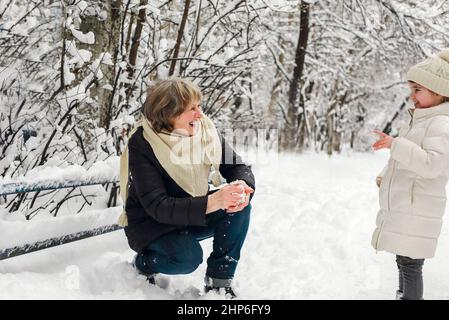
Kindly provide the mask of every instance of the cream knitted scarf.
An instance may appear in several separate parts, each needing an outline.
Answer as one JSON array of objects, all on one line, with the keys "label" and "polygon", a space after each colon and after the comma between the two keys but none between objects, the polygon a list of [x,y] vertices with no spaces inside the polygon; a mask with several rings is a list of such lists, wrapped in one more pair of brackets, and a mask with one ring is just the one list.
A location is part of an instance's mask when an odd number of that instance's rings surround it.
[{"label": "cream knitted scarf", "polygon": [[[222,154],[221,142],[213,122],[204,114],[199,122],[195,135],[191,136],[185,136],[177,134],[176,131],[172,132],[155,132],[147,119],[142,120],[131,132],[129,138],[133,135],[139,127],[143,126],[143,135],[145,139],[150,145],[156,157],[163,168],[176,183],[185,191],[193,197],[206,195],[209,189],[208,179],[212,169],[212,181],[215,186],[219,186],[221,182],[221,177],[219,170]],[[124,207],[128,196],[129,167],[128,166],[128,147],[127,145],[120,158],[120,191]],[[119,218],[118,224],[121,226],[127,226],[127,218],[125,209]]]}]

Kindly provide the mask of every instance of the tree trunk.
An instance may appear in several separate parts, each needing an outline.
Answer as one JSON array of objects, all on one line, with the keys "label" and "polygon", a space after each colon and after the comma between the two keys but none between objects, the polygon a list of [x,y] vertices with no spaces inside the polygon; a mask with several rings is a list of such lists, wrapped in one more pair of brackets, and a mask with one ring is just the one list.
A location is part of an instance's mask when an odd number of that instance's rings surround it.
[{"label": "tree trunk", "polygon": [[[132,41],[131,48],[129,55],[128,68],[127,70],[128,74],[128,79],[132,80],[134,75],[135,67],[136,64],[138,51],[140,44],[142,33],[143,25],[145,21],[146,14],[146,10],[145,6],[148,4],[148,0],[140,0],[140,5],[141,9],[139,11],[137,22]],[[135,89],[132,84],[126,84],[127,89],[126,90],[126,95],[127,101]]]},{"label": "tree trunk", "polygon": [[299,123],[298,114],[298,108],[297,97],[304,68],[305,56],[307,48],[309,29],[309,3],[301,1],[300,8],[300,20],[299,37],[295,57],[295,66],[293,72],[293,76],[290,83],[288,98],[287,122],[282,131],[282,137],[281,148],[285,150],[293,150],[297,147]]},{"label": "tree trunk", "polygon": [[80,26],[80,30],[84,33],[91,31],[95,34],[95,43],[91,45],[89,44],[80,44],[79,49],[86,49],[92,52],[92,62],[100,57],[102,53],[109,52],[113,59],[113,65],[100,64],[100,69],[103,74],[103,78],[96,82],[94,86],[90,88],[90,94],[93,99],[97,101],[99,109],[97,110],[87,105],[82,112],[87,114],[92,119],[98,119],[99,126],[108,129],[111,120],[112,108],[111,98],[112,92],[108,88],[104,88],[105,84],[113,86],[115,78],[115,69],[117,55],[120,45],[120,41],[121,15],[122,17],[121,6],[122,0],[104,1],[104,5],[107,13],[107,17],[105,21],[101,21],[95,16],[84,17]]},{"label": "tree trunk", "polygon": [[172,76],[174,73],[176,65],[176,59],[178,58],[180,46],[181,46],[182,38],[188,15],[189,11],[190,4],[191,0],[185,0],[184,10],[180,26],[179,26],[177,38],[174,50],[170,67],[169,72],[169,76]]},{"label": "tree trunk", "polygon": [[[277,67],[276,71],[275,78],[274,76],[275,81],[272,87],[271,92],[270,99],[266,108],[266,111],[264,117],[264,121],[265,121],[271,125],[274,125],[274,123],[276,119],[275,115],[276,113],[275,111],[279,96],[280,96],[282,81],[282,77],[281,73]],[[278,57],[278,61],[282,66],[284,62],[284,54],[285,53],[281,52]]]},{"label": "tree trunk", "polygon": [[328,155],[332,155],[333,151],[334,139],[334,123],[335,125],[334,119],[335,113],[333,113],[327,117],[327,140],[326,151]]}]

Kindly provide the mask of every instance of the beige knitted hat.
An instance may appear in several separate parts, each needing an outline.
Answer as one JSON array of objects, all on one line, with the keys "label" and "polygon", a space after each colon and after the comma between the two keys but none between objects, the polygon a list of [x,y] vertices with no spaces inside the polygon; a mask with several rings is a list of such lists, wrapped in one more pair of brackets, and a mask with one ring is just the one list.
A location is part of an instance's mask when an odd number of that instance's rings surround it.
[{"label": "beige knitted hat", "polygon": [[407,80],[415,82],[436,93],[449,98],[449,49],[445,49],[436,56],[432,56],[410,68],[407,74]]}]

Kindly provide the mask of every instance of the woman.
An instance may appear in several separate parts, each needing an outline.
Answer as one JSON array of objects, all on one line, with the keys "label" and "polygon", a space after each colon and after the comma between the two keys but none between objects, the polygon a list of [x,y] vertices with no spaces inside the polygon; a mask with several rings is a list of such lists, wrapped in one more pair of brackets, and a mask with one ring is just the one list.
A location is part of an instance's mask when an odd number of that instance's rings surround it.
[{"label": "woman", "polygon": [[[125,231],[130,247],[138,253],[134,262],[137,269],[149,277],[149,281],[154,284],[154,275],[158,273],[167,274],[187,274],[193,272],[202,262],[203,253],[199,241],[213,237],[213,250],[207,261],[206,282],[205,291],[223,291],[232,297],[236,297],[231,285],[248,228],[251,208],[249,202],[255,187],[255,181],[251,170],[220,136],[210,119],[203,115],[200,108],[201,93],[196,85],[184,79],[172,78],[159,82],[151,89],[143,107],[143,119],[131,134],[127,148],[122,156],[121,177],[121,188],[126,206],[120,224],[125,225]],[[215,192],[209,192],[208,180],[211,170],[215,187],[219,185],[222,175],[228,183]]]}]

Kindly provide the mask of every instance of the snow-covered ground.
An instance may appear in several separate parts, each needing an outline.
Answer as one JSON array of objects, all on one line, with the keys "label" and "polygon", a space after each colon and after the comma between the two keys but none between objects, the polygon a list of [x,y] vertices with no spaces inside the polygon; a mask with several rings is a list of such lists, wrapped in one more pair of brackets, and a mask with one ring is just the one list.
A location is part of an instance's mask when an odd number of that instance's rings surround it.
[{"label": "snow-covered ground", "polygon": [[[265,156],[254,164],[257,188],[253,203],[252,221],[235,279],[235,286],[240,299],[394,299],[397,282],[397,272],[394,255],[383,252],[376,253],[370,244],[378,203],[375,177],[389,158],[386,152],[361,154],[353,153],[330,157],[316,154]],[[205,263],[189,276],[160,276],[161,287],[152,287],[128,265],[134,254],[128,247],[123,230],[5,260],[0,261],[0,299],[195,299],[202,288]],[[37,219],[26,222],[0,218],[0,247],[4,248],[27,239],[37,240],[40,230],[46,234],[51,226],[70,232],[72,226],[82,228],[114,222],[120,211],[120,207],[53,218]],[[424,267],[425,299],[449,299],[447,269],[449,262],[449,227],[445,221],[436,257],[426,262]],[[211,239],[202,242],[205,255],[211,250]],[[198,299],[220,299],[215,294],[201,295]]]}]

